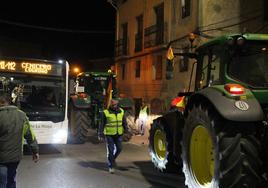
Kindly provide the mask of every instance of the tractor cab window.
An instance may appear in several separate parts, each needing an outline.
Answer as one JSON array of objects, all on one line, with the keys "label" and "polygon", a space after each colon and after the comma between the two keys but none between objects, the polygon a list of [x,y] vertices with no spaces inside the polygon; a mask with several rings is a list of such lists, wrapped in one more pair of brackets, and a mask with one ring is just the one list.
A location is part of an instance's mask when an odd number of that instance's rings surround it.
[{"label": "tractor cab window", "polygon": [[105,95],[106,93],[106,92],[108,85],[108,79],[107,77],[95,76],[97,77],[93,76],[92,77],[88,77],[86,82],[85,83],[85,92],[89,94],[98,94]]},{"label": "tractor cab window", "polygon": [[200,75],[196,78],[198,79],[197,82],[198,89],[200,89],[213,85],[219,84],[220,82],[220,71],[221,65],[220,67],[221,56],[221,52],[219,46],[211,48],[209,50],[204,53],[201,59],[201,67],[199,64],[199,69],[202,69],[198,71]]},{"label": "tractor cab window", "polygon": [[207,84],[208,80],[207,75],[208,77],[208,67],[209,57],[208,55],[204,55],[203,57],[202,66],[203,64],[202,69],[202,71],[200,83],[200,88],[204,88]]},{"label": "tractor cab window", "polygon": [[266,43],[247,41],[245,42],[247,43],[242,46],[236,48],[231,55],[231,60],[228,68],[228,72],[230,76],[234,79],[247,84],[253,87],[264,88],[268,88],[268,44]]}]

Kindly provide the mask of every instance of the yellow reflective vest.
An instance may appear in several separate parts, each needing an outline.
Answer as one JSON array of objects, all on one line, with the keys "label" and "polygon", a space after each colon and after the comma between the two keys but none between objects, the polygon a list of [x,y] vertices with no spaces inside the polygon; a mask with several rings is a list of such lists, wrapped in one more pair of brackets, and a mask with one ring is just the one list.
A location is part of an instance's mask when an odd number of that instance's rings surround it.
[{"label": "yellow reflective vest", "polygon": [[104,112],[106,119],[106,123],[104,129],[104,135],[117,135],[115,134],[122,135],[123,133],[123,127],[122,123],[123,119],[124,111],[122,108],[120,108],[121,112],[117,114],[111,113],[107,110],[108,109],[104,110]]}]

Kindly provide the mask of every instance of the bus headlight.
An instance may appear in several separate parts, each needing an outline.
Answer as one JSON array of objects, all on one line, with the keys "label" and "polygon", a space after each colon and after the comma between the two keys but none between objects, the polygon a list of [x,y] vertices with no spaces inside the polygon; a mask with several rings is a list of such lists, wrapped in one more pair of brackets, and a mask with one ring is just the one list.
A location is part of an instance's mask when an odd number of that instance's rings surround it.
[{"label": "bus headlight", "polygon": [[58,130],[53,136],[53,143],[58,143],[65,139],[67,139],[67,131],[65,130]]}]

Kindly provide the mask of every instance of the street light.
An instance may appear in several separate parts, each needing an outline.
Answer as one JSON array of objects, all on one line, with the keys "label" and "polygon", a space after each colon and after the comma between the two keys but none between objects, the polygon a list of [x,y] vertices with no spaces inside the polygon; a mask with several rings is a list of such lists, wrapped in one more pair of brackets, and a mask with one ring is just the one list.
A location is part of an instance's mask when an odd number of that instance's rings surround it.
[{"label": "street light", "polygon": [[80,72],[80,69],[77,67],[76,66],[73,70],[75,74],[76,72],[76,74]]}]

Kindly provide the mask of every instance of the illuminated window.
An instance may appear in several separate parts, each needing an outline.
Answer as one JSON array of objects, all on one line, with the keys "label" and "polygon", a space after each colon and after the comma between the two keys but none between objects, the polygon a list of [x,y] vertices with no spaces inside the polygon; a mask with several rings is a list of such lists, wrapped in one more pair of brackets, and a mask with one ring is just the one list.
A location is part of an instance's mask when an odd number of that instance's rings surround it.
[{"label": "illuminated window", "polygon": [[136,61],[135,72],[135,76],[136,78],[140,78],[140,73],[141,69],[140,71],[141,67],[141,61],[139,60],[140,61]]},{"label": "illuminated window", "polygon": [[181,4],[182,10],[181,8],[182,12],[182,18],[184,18],[190,16],[191,1],[192,0],[181,0]]}]

